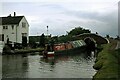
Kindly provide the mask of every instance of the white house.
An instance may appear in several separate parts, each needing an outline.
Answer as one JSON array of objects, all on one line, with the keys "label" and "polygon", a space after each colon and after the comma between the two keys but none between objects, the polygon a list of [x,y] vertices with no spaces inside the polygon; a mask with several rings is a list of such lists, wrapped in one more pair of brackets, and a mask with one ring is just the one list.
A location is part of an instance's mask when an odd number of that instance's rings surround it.
[{"label": "white house", "polygon": [[2,27],[0,27],[0,41],[2,41]]},{"label": "white house", "polygon": [[19,43],[21,44],[22,43],[22,39],[23,37],[27,37],[27,42],[29,42],[29,36],[28,38],[29,34],[29,25],[25,17],[23,16],[16,16],[16,14],[14,11],[14,16],[11,16],[11,13],[9,16],[5,17],[0,17],[0,41],[4,41],[2,42],[7,43],[8,38],[10,42]]}]

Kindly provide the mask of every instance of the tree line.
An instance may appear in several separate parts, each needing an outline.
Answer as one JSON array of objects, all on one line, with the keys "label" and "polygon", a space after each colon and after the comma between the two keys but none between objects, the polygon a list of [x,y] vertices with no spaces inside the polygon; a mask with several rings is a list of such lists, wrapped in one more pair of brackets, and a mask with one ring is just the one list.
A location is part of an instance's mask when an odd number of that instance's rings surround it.
[{"label": "tree line", "polygon": [[90,33],[92,32],[88,29],[85,29],[81,27],[77,27],[68,32],[67,33],[66,35],[56,36],[51,37],[51,35],[49,36],[45,36],[44,33],[42,35],[38,36],[29,36],[29,44],[33,47],[44,47],[46,43],[47,44],[53,43],[51,44],[58,43],[65,43],[69,41],[73,41],[77,39],[72,37],[75,36],[85,33]]}]

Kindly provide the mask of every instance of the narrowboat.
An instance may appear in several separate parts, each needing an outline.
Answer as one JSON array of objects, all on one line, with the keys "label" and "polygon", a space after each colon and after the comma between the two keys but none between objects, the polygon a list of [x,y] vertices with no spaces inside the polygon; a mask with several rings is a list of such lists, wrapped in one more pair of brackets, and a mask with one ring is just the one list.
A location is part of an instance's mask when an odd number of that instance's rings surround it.
[{"label": "narrowboat", "polygon": [[[78,54],[83,52],[84,50],[85,52],[86,44],[84,41],[85,40],[76,40],[78,41],[73,41],[66,43],[54,44],[53,49],[48,45],[46,51],[44,51],[44,56],[47,57],[53,57],[57,55],[62,55],[69,54],[67,55],[72,54]],[[48,50],[48,48],[49,48],[49,49]],[[51,49],[52,49],[52,50],[51,51]]]}]

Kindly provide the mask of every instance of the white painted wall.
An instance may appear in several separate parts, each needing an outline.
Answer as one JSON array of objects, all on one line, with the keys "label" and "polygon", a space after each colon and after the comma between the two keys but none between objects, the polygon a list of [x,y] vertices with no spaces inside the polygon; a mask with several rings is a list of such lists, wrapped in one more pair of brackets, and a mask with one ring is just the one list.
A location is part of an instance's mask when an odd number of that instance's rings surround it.
[{"label": "white painted wall", "polygon": [[[19,26],[18,28],[17,26],[18,32],[17,36],[18,35],[17,39],[18,37],[18,42],[21,43],[22,43],[22,33],[26,33],[27,35],[26,34],[27,40],[28,43],[29,41],[29,25],[26,19],[25,18],[24,16],[23,19],[20,21]],[[24,29],[22,26],[23,21],[25,24],[26,22],[26,27]]]},{"label": "white painted wall", "polygon": [[0,24],[0,41],[2,41],[2,26]]},{"label": "white painted wall", "polygon": [[16,28],[14,24],[14,29],[12,29],[12,25],[5,25],[3,26],[8,26],[8,29],[3,29],[2,32],[4,35],[4,42],[6,43],[7,42],[7,38],[9,38],[9,41],[16,42]]}]

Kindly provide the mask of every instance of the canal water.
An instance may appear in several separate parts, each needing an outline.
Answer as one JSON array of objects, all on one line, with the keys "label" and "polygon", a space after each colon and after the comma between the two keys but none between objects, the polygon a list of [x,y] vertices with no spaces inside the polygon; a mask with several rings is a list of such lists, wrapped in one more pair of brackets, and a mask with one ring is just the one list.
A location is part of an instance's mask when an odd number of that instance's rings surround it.
[{"label": "canal water", "polygon": [[2,79],[2,55],[0,53],[0,80]]},{"label": "canal water", "polygon": [[2,58],[2,78],[92,78],[96,71],[94,70],[92,66],[93,66],[95,58],[93,56],[89,56],[84,54],[70,55],[66,55],[56,56],[53,58],[45,59],[40,55],[29,54],[27,55],[3,55]]}]

